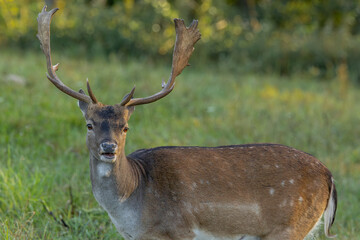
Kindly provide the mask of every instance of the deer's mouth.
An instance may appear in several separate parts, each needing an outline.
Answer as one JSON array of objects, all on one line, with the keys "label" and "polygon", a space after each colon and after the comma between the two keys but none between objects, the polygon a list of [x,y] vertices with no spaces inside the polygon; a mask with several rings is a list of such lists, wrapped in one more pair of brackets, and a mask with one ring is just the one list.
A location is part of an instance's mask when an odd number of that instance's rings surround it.
[{"label": "deer's mouth", "polygon": [[100,160],[107,162],[114,162],[116,158],[116,156],[115,152],[101,152],[100,155]]},{"label": "deer's mouth", "polygon": [[101,153],[101,156],[104,156],[108,158],[113,158],[115,155],[115,153]]}]

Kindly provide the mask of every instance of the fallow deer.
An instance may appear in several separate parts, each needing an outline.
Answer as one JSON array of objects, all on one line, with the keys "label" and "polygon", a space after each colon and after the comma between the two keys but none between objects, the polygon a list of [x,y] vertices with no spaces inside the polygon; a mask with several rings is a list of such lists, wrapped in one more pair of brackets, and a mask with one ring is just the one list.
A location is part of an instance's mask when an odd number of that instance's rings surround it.
[{"label": "fallow deer", "polygon": [[93,194],[98,202],[106,211],[120,234],[126,239],[237,239],[292,240],[304,239],[324,215],[324,228],[326,236],[331,237],[329,230],[335,219],[337,196],[332,174],[321,162],[311,155],[293,148],[277,144],[253,144],[213,147],[162,147],[138,150],[126,156],[124,149],[129,119],[134,110],[134,106],[154,102],[164,97],[173,90],[176,78],[187,65],[195,44],[202,36],[197,28],[198,22],[194,20],[188,28],[181,19],[174,19],[176,35],[171,74],[167,84],[163,82],[161,91],[149,97],[141,98],[133,98],[135,87],[117,105],[105,105],[98,101],[87,82],[88,96],[81,90],[77,92],[66,86],[56,75],[59,65],[52,65],[50,50],[50,23],[53,15],[58,9],[47,12],[45,6],[38,18],[38,37],[47,61],[48,79],[60,90],[76,99],[85,118],[87,126],[87,144],[90,154],[90,174]]}]

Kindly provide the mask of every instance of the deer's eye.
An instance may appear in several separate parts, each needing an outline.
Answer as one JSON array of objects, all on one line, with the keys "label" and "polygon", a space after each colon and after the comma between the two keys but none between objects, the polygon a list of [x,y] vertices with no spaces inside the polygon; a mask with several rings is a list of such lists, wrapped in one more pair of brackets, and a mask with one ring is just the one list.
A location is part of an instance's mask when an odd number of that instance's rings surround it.
[{"label": "deer's eye", "polygon": [[125,133],[130,129],[128,127],[124,127],[123,132]]},{"label": "deer's eye", "polygon": [[88,124],[86,125],[88,130],[92,130],[93,128],[92,124]]}]

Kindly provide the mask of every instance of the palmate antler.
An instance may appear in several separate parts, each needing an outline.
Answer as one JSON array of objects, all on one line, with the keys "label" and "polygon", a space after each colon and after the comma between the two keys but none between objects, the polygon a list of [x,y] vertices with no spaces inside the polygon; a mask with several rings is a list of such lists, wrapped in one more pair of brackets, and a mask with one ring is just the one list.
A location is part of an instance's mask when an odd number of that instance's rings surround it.
[{"label": "palmate antler", "polygon": [[41,45],[41,49],[42,49],[45,55],[47,63],[47,71],[48,69],[47,77],[58,89],[67,94],[81,101],[88,103],[97,103],[97,100],[92,92],[88,80],[87,83],[87,87],[90,97],[84,94],[75,91],[65,85],[58,77],[55,72],[58,70],[60,64],[52,65],[51,55],[50,40],[50,26],[51,20],[53,16],[58,9],[58,8],[53,9],[47,13],[46,6],[44,6],[41,13],[40,12],[37,19],[38,23],[38,32],[37,36],[39,40]]},{"label": "palmate antler", "polygon": [[[121,105],[126,106],[134,106],[154,102],[168,95],[173,89],[175,85],[175,79],[188,64],[189,59],[194,49],[195,43],[201,38],[201,34],[197,28],[198,24],[198,20],[193,20],[189,27],[185,26],[184,20],[180,19],[174,19],[175,24],[176,36],[175,46],[174,49],[171,74],[167,83],[163,82],[161,91],[151,96],[143,98],[132,98],[135,90],[135,86],[130,93],[125,96],[121,102]],[[55,72],[58,70],[59,64],[52,66],[50,42],[50,26],[51,20],[58,8],[53,9],[48,12],[46,11],[46,7],[45,5],[38,17],[38,32],[37,36],[40,41],[42,49],[45,55],[47,62],[47,68],[48,70],[47,77],[59,90],[81,101],[96,104],[98,102],[91,89],[88,80],[87,83],[87,87],[89,96],[83,94],[83,91],[77,92],[66,86],[58,77]]]},{"label": "palmate antler", "polygon": [[135,86],[130,93],[126,95],[120,105],[128,106],[132,106],[150,103],[158,100],[164,97],[170,93],[173,89],[175,85],[175,79],[182,71],[188,64],[189,59],[191,55],[194,50],[194,46],[197,41],[201,38],[201,34],[197,28],[198,24],[198,20],[193,20],[189,27],[185,26],[184,20],[180,19],[174,19],[175,24],[176,36],[176,40],[173,54],[172,69],[171,74],[167,83],[162,82],[162,90],[159,92],[151,96],[143,98],[138,98],[132,99],[135,90]]}]

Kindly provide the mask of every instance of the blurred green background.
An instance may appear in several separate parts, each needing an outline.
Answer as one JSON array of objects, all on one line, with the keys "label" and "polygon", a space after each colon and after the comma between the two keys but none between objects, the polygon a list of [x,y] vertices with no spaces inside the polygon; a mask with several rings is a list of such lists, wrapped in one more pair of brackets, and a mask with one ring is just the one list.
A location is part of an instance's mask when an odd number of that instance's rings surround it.
[{"label": "blurred green background", "polygon": [[[52,26],[54,34],[52,41],[53,49],[64,50],[70,54],[91,56],[115,56],[121,58],[136,57],[168,60],[172,50],[174,34],[172,19],[176,17],[184,18],[188,24],[193,19],[199,19],[202,39],[197,46],[197,51],[193,59],[205,63],[211,62],[244,71],[252,72],[256,71],[286,75],[301,72],[325,79],[333,78],[339,69],[345,67],[349,73],[348,77],[356,82],[360,83],[360,69],[358,65],[360,58],[360,1],[326,0],[225,0],[221,1],[205,0],[78,0],[73,1],[57,0],[47,0],[48,8],[57,7],[61,9]],[[28,50],[33,49],[38,50],[38,41],[34,38],[36,31],[36,22],[34,18],[43,5],[43,1],[18,0],[0,0],[0,47],[14,47]]]},{"label": "blurred green background", "polygon": [[[266,142],[285,144],[313,154],[321,160],[333,173],[338,193],[338,210],[332,232],[338,234],[338,239],[358,240],[360,235],[360,107],[360,2],[339,0],[272,1],[268,0],[211,0],[123,0],[78,0],[74,1],[55,0],[47,2],[49,8],[59,7],[51,26],[52,57],[54,63],[60,62],[59,78],[72,89],[85,88],[85,78],[89,77],[94,92],[99,100],[107,104],[116,104],[136,84],[135,97],[146,97],[160,90],[161,81],[170,75],[171,57],[175,35],[172,18],[183,17],[188,25],[193,18],[198,19],[202,38],[196,45],[189,67],[178,77],[175,89],[170,95],[156,103],[137,107],[131,119],[126,148],[128,154],[137,149],[168,145],[187,145],[210,146]],[[120,239],[106,212],[99,207],[92,194],[89,176],[88,153],[85,142],[86,127],[75,100],[61,93],[45,77],[46,63],[36,38],[37,28],[36,18],[45,1],[15,0],[0,0],[0,239]],[[321,229],[319,239],[325,239]]]}]

